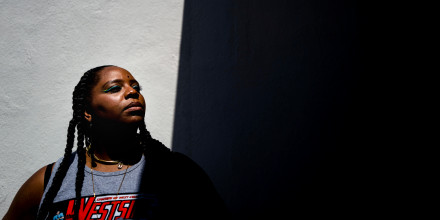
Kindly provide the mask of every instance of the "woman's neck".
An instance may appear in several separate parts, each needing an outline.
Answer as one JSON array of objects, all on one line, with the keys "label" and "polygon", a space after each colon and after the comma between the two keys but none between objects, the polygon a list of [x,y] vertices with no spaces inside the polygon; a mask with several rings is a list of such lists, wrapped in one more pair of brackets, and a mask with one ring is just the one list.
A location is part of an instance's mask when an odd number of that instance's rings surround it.
[{"label": "woman's neck", "polygon": [[92,132],[91,140],[91,144],[93,149],[94,154],[99,158],[103,160],[121,161],[125,164],[132,164],[138,162],[142,155],[143,151],[142,147],[141,147],[137,133],[137,129],[121,128],[123,129],[100,129],[99,132]]}]

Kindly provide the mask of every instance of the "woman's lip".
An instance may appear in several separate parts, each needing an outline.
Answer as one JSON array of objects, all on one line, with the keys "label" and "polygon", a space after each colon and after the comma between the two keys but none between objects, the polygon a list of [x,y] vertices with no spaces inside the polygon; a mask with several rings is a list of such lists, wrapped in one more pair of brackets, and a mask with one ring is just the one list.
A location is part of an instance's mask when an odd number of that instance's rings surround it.
[{"label": "woman's lip", "polygon": [[128,108],[127,107],[126,111],[139,111],[143,110],[143,108],[139,106],[133,106]]},{"label": "woman's lip", "polygon": [[143,105],[141,103],[137,102],[133,102],[131,103],[124,108],[124,110],[128,110],[133,111],[143,110]]}]

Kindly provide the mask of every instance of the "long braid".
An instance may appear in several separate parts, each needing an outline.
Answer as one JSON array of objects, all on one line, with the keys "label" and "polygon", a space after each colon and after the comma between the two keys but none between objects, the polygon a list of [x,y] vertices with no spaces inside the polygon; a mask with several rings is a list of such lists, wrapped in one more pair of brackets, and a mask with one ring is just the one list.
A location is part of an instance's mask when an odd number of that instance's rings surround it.
[{"label": "long braid", "polygon": [[77,150],[78,159],[76,179],[75,185],[76,199],[74,205],[74,209],[75,219],[79,219],[79,212],[81,200],[81,193],[83,185],[84,177],[84,171],[86,158],[84,145],[84,141],[85,137],[83,127],[81,122],[78,126],[78,136],[77,141],[78,145]]},{"label": "long braid", "polygon": [[75,129],[77,122],[73,117],[69,123],[67,135],[67,142],[63,159],[61,162],[59,167],[53,179],[53,181],[49,189],[46,194],[39,211],[37,216],[37,220],[41,219],[45,219],[47,215],[49,204],[51,204],[56,195],[60,188],[63,180],[65,176],[70,165],[70,161],[69,161],[73,146],[74,142],[75,134]]},{"label": "long braid", "polygon": [[150,151],[152,150],[151,147],[147,147],[149,146],[149,142],[151,142],[152,137],[148,130],[147,131],[145,123],[141,123],[139,127],[140,134],[140,138],[141,146],[143,150],[144,155],[145,157],[149,156],[152,152]]},{"label": "long braid", "polygon": [[[166,147],[159,141],[151,137],[150,132],[146,128],[145,123],[141,123],[139,127],[139,132],[140,130],[139,136],[145,159],[145,168],[144,173],[149,175],[143,175],[141,182],[143,183],[141,187],[145,190],[156,190],[160,188],[156,181],[151,181],[150,177],[159,178],[166,178],[167,174],[158,171],[164,169],[164,165],[169,165],[168,158],[168,154],[170,150]],[[157,169],[159,165],[162,168]]]},{"label": "long braid", "polygon": [[50,204],[52,204],[60,188],[70,166],[70,160],[74,143],[75,135],[75,127],[78,132],[77,144],[78,164],[78,172],[76,178],[75,190],[76,194],[75,209],[75,214],[74,218],[78,220],[78,213],[81,195],[82,185],[84,178],[85,156],[84,141],[88,142],[87,132],[88,122],[83,118],[90,96],[91,88],[97,83],[97,73],[109,65],[105,66],[100,66],[87,71],[81,78],[74,90],[73,95],[73,103],[72,107],[73,111],[73,118],[70,120],[67,135],[67,141],[64,156],[49,188],[45,196],[41,206],[38,212],[37,219],[44,219],[47,217]]},{"label": "long braid", "polygon": [[[143,151],[144,155],[149,163],[154,159],[151,155],[155,155],[161,151],[169,151],[169,150],[164,144],[157,140],[153,138],[152,138],[150,133],[147,129],[145,124],[144,122],[139,125],[140,137],[141,144]],[[151,163],[149,167],[151,168]]]},{"label": "long braid", "polygon": [[90,73],[83,75],[84,80],[80,80],[80,82],[75,89],[79,95],[74,98],[74,106],[76,103],[77,114],[73,116],[79,120],[77,127],[78,138],[77,136],[77,153],[78,159],[76,179],[75,185],[75,189],[76,197],[74,205],[74,219],[78,220],[79,216],[79,211],[81,199],[81,194],[84,178],[85,156],[84,143],[85,139],[85,127],[87,123],[83,119],[86,108],[86,102],[88,90],[87,87],[87,83],[90,83]]},{"label": "long braid", "polygon": [[140,137],[142,145],[142,146],[144,150],[145,151],[147,144],[148,140],[149,142],[151,138],[152,140],[151,134],[149,132],[146,128],[146,127],[145,123],[141,123],[139,127],[140,133]]}]

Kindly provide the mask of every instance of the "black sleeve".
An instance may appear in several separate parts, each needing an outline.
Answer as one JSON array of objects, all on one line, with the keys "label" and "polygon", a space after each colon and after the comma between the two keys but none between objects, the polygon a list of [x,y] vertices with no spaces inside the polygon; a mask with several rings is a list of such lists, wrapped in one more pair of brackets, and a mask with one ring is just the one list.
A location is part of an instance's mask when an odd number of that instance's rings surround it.
[{"label": "black sleeve", "polygon": [[229,219],[229,213],[224,202],[218,193],[214,185],[209,177],[201,167],[188,157],[180,153],[173,152],[172,155],[173,178],[176,184],[173,184],[175,191],[181,194],[177,197],[180,205],[179,209],[181,213],[177,216],[181,217],[185,216],[189,219]]}]

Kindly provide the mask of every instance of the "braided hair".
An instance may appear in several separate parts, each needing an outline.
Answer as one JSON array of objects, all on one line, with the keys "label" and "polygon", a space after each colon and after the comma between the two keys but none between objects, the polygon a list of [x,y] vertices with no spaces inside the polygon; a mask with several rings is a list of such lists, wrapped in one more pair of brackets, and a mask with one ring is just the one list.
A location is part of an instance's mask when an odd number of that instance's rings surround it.
[{"label": "braided hair", "polygon": [[[73,112],[73,116],[69,123],[67,134],[67,141],[64,156],[54,176],[52,183],[47,192],[42,203],[37,215],[37,220],[46,218],[49,212],[49,208],[61,187],[63,181],[70,166],[70,160],[74,143],[75,135],[75,131],[77,131],[77,144],[78,166],[78,170],[76,175],[75,190],[76,197],[74,205],[74,219],[79,219],[78,215],[80,206],[81,194],[84,178],[84,170],[86,161],[85,146],[90,145],[90,124],[84,117],[84,113],[89,106],[91,91],[99,80],[98,73],[104,69],[104,68],[114,66],[112,65],[106,65],[102,66],[96,67],[85,72],[76,86],[73,92],[73,103],[72,108]],[[140,133],[138,134],[143,152],[146,157],[151,155],[153,148],[164,149],[168,149],[160,142],[152,138],[145,125],[145,122],[140,124],[139,129]]]}]

